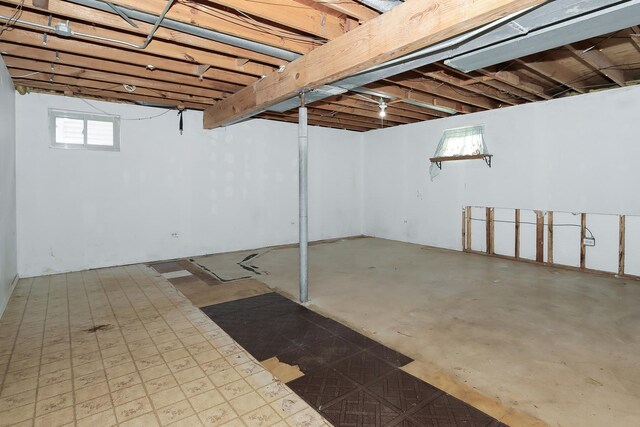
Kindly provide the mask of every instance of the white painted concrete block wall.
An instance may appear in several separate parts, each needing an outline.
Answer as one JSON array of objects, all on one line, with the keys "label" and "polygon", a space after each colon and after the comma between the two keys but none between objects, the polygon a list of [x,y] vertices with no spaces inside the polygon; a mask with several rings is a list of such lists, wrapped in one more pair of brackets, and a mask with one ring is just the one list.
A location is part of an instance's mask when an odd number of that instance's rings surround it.
[{"label": "white painted concrete block wall", "polygon": [[[185,115],[185,133],[180,137],[175,111],[149,121],[121,121],[121,152],[50,149],[47,119],[48,108],[95,112],[81,100],[56,96],[32,94],[17,97],[19,273],[26,276],[245,249],[296,242],[298,233],[297,126],[292,124],[258,120],[212,131],[202,130],[202,113],[188,111]],[[310,240],[327,239],[361,234],[361,154],[362,134],[312,127],[310,131],[309,191]],[[162,110],[91,101],[100,108],[126,119],[157,115]]]},{"label": "white painted concrete block wall", "polygon": [[14,87],[8,72],[3,61],[0,56],[0,317],[12,292],[12,286],[17,273],[16,211],[16,180],[15,173],[16,169],[15,142],[15,114]]},{"label": "white painted concrete block wall", "polygon": [[[414,124],[366,133],[364,151],[364,233],[368,235],[460,250],[461,246],[461,208],[467,205],[593,213],[640,214],[640,200],[636,188],[640,180],[640,121],[637,117],[640,106],[640,86],[597,93]],[[430,183],[428,171],[430,162],[444,129],[484,123],[489,150],[495,155],[491,170],[481,161],[452,162],[443,164],[443,172],[436,181]],[[617,272],[617,218],[594,217],[587,223],[598,239],[597,247],[587,249],[588,266]],[[574,239],[572,229],[559,229],[555,239],[556,255],[573,263],[579,238]],[[640,234],[627,230],[627,272],[640,275]],[[523,225],[523,254],[535,255],[535,250],[529,247],[531,234],[535,243],[535,226],[532,234]],[[513,247],[513,234],[496,241],[496,248]],[[485,224],[474,222],[475,232]],[[634,218],[629,218],[634,231],[637,227]],[[475,239],[476,243],[485,246],[481,239]]]}]

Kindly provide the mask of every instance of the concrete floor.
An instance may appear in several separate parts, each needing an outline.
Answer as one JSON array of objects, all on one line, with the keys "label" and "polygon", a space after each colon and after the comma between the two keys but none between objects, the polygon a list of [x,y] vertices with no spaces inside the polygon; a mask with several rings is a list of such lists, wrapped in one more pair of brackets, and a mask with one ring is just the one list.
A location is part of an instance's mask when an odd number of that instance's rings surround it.
[{"label": "concrete floor", "polygon": [[[640,424],[640,370],[638,364],[640,349],[640,282],[605,277],[373,238],[362,238],[310,246],[310,304],[316,309],[417,360],[419,364],[414,370],[427,381],[509,423],[534,425],[537,419],[554,426],[636,426]],[[263,274],[258,279],[290,295],[298,295],[298,251],[290,248],[262,250],[252,262]],[[501,410],[520,415],[508,417],[498,415]]]}]

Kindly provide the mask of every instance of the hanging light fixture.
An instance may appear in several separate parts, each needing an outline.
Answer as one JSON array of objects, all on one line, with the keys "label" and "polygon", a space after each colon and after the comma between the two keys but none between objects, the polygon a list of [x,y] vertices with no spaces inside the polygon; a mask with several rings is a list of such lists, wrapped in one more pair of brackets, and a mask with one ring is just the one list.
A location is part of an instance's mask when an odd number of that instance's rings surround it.
[{"label": "hanging light fixture", "polygon": [[386,111],[387,105],[382,98],[381,98],[378,104],[378,105],[380,109],[379,115],[382,119],[383,118],[386,116]]}]

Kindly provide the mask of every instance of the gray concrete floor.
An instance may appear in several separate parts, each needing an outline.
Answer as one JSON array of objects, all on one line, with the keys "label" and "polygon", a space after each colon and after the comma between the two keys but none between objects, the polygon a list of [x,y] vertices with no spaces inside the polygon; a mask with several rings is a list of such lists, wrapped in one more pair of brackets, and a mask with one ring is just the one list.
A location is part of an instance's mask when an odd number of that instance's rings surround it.
[{"label": "gray concrete floor", "polygon": [[[425,379],[455,394],[466,388],[472,391],[466,401],[485,396],[511,410],[531,415],[552,426],[640,426],[640,282],[607,277],[373,238],[361,238],[310,246],[309,293],[311,306],[422,362]],[[263,274],[258,279],[290,295],[298,295],[298,248],[262,250],[252,262]]]}]

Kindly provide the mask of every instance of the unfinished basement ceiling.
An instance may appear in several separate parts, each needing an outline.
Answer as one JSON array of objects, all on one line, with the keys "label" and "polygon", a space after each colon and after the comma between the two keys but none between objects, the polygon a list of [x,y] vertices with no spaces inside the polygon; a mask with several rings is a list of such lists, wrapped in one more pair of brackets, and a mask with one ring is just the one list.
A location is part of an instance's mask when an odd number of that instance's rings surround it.
[{"label": "unfinished basement ceiling", "polygon": [[[265,1],[231,0],[198,1],[122,0],[107,2],[96,0],[0,0],[0,16],[11,19],[9,28],[2,28],[8,20],[0,18],[0,50],[18,91],[44,92],[122,102],[203,110],[316,48],[402,3],[390,0],[269,0]],[[636,84],[640,79],[640,21],[629,12],[639,6],[637,1],[582,1],[558,0],[540,6],[561,9],[562,3],[578,3],[591,13],[608,12],[608,6],[618,7],[618,13],[633,16],[628,20],[600,18],[606,25],[584,22],[581,28],[612,30],[534,53],[535,47],[545,47],[544,41],[527,50],[525,42],[517,42],[507,48],[509,52],[525,52],[527,56],[513,58],[469,72],[459,71],[476,60],[457,60],[441,55],[409,63],[416,66],[395,74],[369,74],[381,77],[374,80],[361,78],[362,86],[336,84],[316,93],[315,101],[309,105],[309,124],[320,126],[362,131],[411,123]],[[285,104],[261,113],[256,117],[282,121],[297,122],[295,104]],[[524,38],[535,23],[520,25],[519,17],[504,24]],[[146,47],[140,48],[167,6],[168,12]],[[378,116],[381,98],[388,105],[384,121]],[[562,27],[563,35],[583,34],[574,27]],[[490,51],[480,60],[491,64],[491,55],[501,59],[499,52]],[[553,15],[561,23],[567,16]],[[554,32],[552,40],[563,40]],[[614,28],[617,22],[625,28]]]}]

